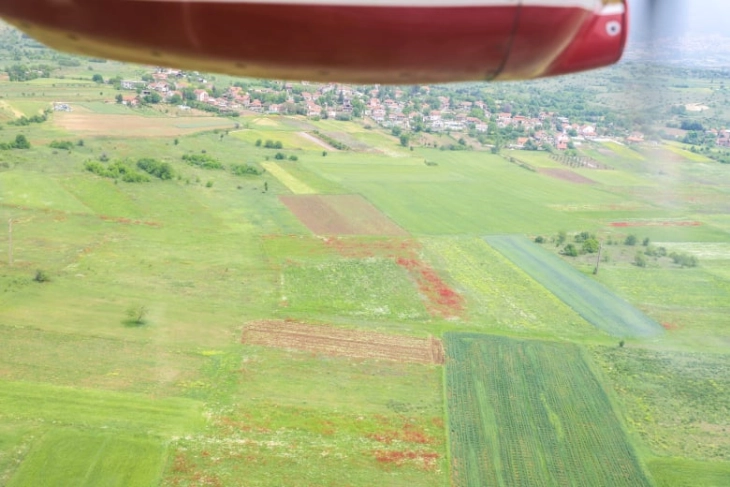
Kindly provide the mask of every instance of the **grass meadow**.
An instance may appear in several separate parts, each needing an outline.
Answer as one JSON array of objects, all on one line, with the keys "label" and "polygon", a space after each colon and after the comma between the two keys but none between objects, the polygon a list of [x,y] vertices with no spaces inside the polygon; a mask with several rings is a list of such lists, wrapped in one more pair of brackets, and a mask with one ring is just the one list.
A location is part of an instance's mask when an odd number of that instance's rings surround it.
[{"label": "grass meadow", "polygon": [[[540,168],[564,168],[544,153],[445,151],[421,147],[405,148],[389,132],[357,123],[252,114],[229,120],[162,107],[132,110],[112,103],[117,91],[90,81],[93,73],[137,79],[147,71],[141,67],[83,61],[82,66],[63,68],[58,77],[17,84],[0,80],[0,143],[25,134],[33,148],[0,152],[0,344],[0,486],[40,485],[411,486],[481,485],[482,473],[500,485],[568,485],[720,485],[728,470],[727,419],[728,296],[730,292],[729,174],[723,166],[696,158],[680,146],[633,148],[613,143],[585,143],[579,150],[614,170],[574,169],[596,184],[576,184],[525,169],[507,161],[510,154]],[[447,340],[447,365],[424,365],[328,355],[242,344],[242,327],[255,320],[295,321]],[[278,198],[296,194],[357,196],[402,228],[404,236],[315,235]],[[618,247],[605,246],[611,257],[593,277],[584,260],[556,256],[551,244],[535,250],[526,238],[587,231],[622,242],[629,233],[699,258],[699,268],[683,269],[651,261],[647,268],[635,267]],[[171,164],[173,179],[134,184],[101,177],[84,170],[86,161],[136,161],[144,157]],[[556,277],[538,278],[528,262],[510,257],[488,243],[496,235],[509,235],[508,247],[537,255],[537,263],[553,265]],[[18,127],[3,122],[39,111],[60,100],[72,104],[73,113],[53,113],[47,122]],[[625,309],[640,331],[617,347],[625,325],[592,326]],[[348,144],[350,150],[327,150],[311,138],[315,130]],[[182,156],[204,153],[222,164],[219,170],[186,164]],[[236,175],[235,165],[266,169],[259,174]],[[480,435],[464,437],[450,431],[470,425]],[[282,150],[255,145],[258,140],[282,141]],[[577,304],[575,290],[601,289]],[[13,219],[11,266],[5,225]],[[70,151],[48,147],[53,140],[73,142]],[[608,451],[614,462],[595,460]],[[139,321],[128,312],[144,309]]]}]

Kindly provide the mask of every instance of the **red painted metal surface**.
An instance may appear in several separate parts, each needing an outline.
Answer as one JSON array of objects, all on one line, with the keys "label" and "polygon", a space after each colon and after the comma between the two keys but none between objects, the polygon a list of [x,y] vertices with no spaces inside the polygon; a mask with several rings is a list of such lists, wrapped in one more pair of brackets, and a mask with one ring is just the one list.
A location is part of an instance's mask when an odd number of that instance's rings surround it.
[{"label": "red painted metal surface", "polygon": [[448,2],[420,5],[410,1],[398,6],[370,5],[341,0],[342,4],[269,3],[261,0],[252,3],[218,0],[0,0],[0,15],[44,43],[61,50],[128,61],[250,76],[360,82],[395,83],[530,78],[591,68],[617,61],[623,48],[622,36],[607,35],[602,16],[573,0],[562,6],[556,1],[530,0],[527,5],[518,0],[472,0],[461,6],[448,6]]}]

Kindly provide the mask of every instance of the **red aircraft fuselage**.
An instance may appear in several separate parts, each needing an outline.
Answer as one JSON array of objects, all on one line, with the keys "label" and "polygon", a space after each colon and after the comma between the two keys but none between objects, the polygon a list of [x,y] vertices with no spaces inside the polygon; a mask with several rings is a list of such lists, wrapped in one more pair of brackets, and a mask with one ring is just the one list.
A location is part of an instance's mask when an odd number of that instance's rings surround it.
[{"label": "red aircraft fuselage", "polygon": [[0,0],[0,15],[37,39],[55,48],[75,53],[142,63],[247,76],[370,83],[410,83],[469,80],[524,79],[568,73],[613,64],[621,58],[627,30],[626,0],[181,0]]}]

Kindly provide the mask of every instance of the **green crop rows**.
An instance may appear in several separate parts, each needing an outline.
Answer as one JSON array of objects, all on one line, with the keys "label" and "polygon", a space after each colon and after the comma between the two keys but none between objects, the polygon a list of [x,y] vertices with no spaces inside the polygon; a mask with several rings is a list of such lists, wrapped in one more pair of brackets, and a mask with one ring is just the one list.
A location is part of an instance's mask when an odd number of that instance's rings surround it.
[{"label": "green crop rows", "polygon": [[594,326],[612,335],[619,336],[640,336],[644,337],[661,334],[662,327],[633,306],[602,285],[584,275],[559,258],[534,244],[524,237],[516,236],[493,236],[486,238],[487,242],[563,301]]},{"label": "green crop rows", "polygon": [[447,365],[446,374],[453,485],[457,487],[468,486],[622,486],[638,487],[651,485],[641,467],[615,414],[607,396],[575,345],[510,339],[483,335],[448,333],[446,337]]}]

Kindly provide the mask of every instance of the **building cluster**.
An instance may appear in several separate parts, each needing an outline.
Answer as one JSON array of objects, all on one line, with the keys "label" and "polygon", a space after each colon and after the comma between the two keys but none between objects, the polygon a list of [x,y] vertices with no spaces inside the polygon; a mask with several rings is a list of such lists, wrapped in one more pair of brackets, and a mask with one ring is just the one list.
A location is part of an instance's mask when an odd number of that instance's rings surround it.
[{"label": "building cluster", "polygon": [[716,145],[720,147],[725,147],[730,148],[730,130],[711,130],[708,132],[716,137]]},{"label": "building cluster", "polygon": [[[197,86],[193,92],[195,101],[225,111],[242,113],[290,114],[298,113],[311,118],[349,118],[355,114],[385,128],[397,128],[411,130],[418,125],[421,129],[433,132],[487,134],[491,128],[505,129],[509,127],[516,129],[520,136],[509,146],[518,149],[548,145],[558,150],[566,150],[583,140],[595,139],[598,135],[595,125],[573,123],[567,118],[552,112],[541,112],[538,117],[530,117],[508,112],[492,113],[484,101],[459,101],[446,96],[437,96],[438,104],[434,106],[433,96],[427,104],[425,96],[409,96],[401,89],[388,90],[388,97],[382,96],[379,86],[367,88],[332,83],[319,85],[303,82],[295,91],[293,83],[282,83],[279,88],[259,88],[248,91],[232,85],[224,91],[213,90],[212,85],[196,73],[192,74],[173,69],[157,68],[152,75],[152,81],[126,80],[121,81],[121,89],[138,92],[122,97],[122,104],[137,106],[143,98],[157,92],[161,100],[177,103],[180,109],[190,109],[182,91]],[[626,141],[630,143],[643,142],[643,134],[634,133]],[[428,95],[432,89],[423,85],[417,92]],[[272,98],[285,101],[281,103],[263,101]],[[726,145],[730,141],[727,137],[722,140]]]}]

